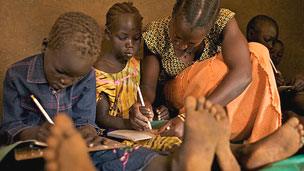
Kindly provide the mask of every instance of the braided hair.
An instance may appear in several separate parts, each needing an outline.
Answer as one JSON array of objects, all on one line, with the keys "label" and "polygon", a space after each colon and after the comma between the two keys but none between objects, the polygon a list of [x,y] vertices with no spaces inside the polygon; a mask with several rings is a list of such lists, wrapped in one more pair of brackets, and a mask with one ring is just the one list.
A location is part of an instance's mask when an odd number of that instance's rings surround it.
[{"label": "braided hair", "polygon": [[58,50],[62,48],[67,43],[71,43],[75,48],[81,52],[83,57],[99,57],[100,51],[102,36],[101,30],[97,22],[91,17],[83,13],[79,12],[68,12],[61,15],[55,22],[50,32],[48,37],[47,48],[53,50]]},{"label": "braided hair", "polygon": [[114,22],[117,18],[118,17],[123,14],[132,14],[140,21],[140,25],[142,25],[142,22],[143,18],[139,12],[139,10],[135,7],[134,7],[132,2],[125,2],[121,3],[117,3],[112,6],[108,11],[106,15],[106,25],[105,23],[106,29],[111,30],[113,27],[113,20]]},{"label": "braided hair", "polygon": [[179,15],[183,16],[186,20],[193,28],[198,27],[203,27],[210,26],[214,23],[219,12],[220,6],[220,0],[176,0],[176,2],[173,9],[172,15],[173,17],[177,17]]}]

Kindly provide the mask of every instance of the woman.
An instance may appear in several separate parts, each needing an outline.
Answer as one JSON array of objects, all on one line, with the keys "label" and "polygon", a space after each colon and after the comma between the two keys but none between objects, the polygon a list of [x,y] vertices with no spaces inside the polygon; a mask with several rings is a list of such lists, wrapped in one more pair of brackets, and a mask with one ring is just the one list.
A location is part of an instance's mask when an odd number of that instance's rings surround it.
[{"label": "woman", "polygon": [[[171,17],[167,17],[151,23],[147,28],[143,36],[145,43],[145,54],[143,62],[141,86],[146,103],[151,103],[155,102],[157,85],[163,86],[164,93],[167,104],[179,110],[179,116],[183,116],[184,110],[184,99],[191,95],[196,97],[205,96],[213,103],[217,103],[226,107],[231,121],[232,134],[231,139],[237,141],[244,140],[255,141],[269,134],[278,128],[281,124],[281,116],[280,103],[271,66],[269,62],[269,51],[263,46],[256,43],[252,43],[248,44],[241,32],[234,17],[234,13],[227,9],[221,9],[219,0],[212,1],[198,0],[189,1],[183,0],[177,0]],[[176,117],[162,128],[169,134],[177,134],[182,137],[182,121],[181,117]]]}]

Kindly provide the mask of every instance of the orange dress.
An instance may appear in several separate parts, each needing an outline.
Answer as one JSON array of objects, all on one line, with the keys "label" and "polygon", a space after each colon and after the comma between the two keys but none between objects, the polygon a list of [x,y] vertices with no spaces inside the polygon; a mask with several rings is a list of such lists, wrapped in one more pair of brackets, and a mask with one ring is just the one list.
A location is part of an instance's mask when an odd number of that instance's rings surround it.
[{"label": "orange dress", "polygon": [[[150,51],[159,56],[162,68],[161,67],[160,82],[165,80],[164,93],[167,101],[180,111],[180,113],[184,113],[184,101],[187,96],[196,96],[194,97],[206,96],[212,92],[220,83],[228,71],[227,67],[223,61],[221,50],[221,35],[225,26],[234,15],[234,13],[227,9],[221,9],[218,17],[211,31],[203,41],[205,48],[199,60],[187,66],[183,63],[175,56],[173,46],[169,39],[169,24],[171,18],[169,17],[153,22],[147,27],[147,31],[143,35],[146,44]],[[272,68],[270,62],[270,57],[267,48],[260,44],[256,43],[249,43],[249,49],[251,53],[252,71],[252,82],[242,94],[227,105],[228,114],[231,120],[232,136],[232,140],[246,140],[253,142],[260,139],[276,130],[281,124],[281,116],[280,101]]]}]

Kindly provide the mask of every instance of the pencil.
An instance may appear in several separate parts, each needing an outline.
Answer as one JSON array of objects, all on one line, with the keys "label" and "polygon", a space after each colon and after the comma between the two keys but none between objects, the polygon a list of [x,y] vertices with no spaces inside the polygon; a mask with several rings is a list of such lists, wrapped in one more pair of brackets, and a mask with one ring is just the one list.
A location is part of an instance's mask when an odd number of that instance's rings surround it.
[{"label": "pencil", "polygon": [[[142,94],[139,86],[137,86],[137,89],[140,100],[142,106],[145,107],[145,106]],[[152,128],[151,123],[148,121],[147,121],[150,131]]]},{"label": "pencil", "polygon": [[39,102],[35,97],[36,96],[32,95],[30,96],[36,105],[42,113],[49,123],[53,124],[54,126],[54,122],[53,121],[49,116],[45,110]]},{"label": "pencil", "polygon": [[270,62],[276,74],[278,74],[279,73],[271,59],[270,58]]}]

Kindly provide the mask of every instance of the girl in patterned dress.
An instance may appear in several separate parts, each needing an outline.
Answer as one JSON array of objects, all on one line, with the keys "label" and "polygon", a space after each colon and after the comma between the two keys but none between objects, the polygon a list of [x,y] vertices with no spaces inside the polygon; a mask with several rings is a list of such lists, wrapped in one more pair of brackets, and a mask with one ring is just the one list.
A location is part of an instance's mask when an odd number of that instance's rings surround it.
[{"label": "girl in patterned dress", "polygon": [[[104,48],[101,56],[95,64],[96,78],[97,114],[96,116],[98,125],[103,128],[126,129],[148,130],[149,128],[147,122],[151,121],[153,117],[153,114],[151,106],[143,107],[137,101],[137,88],[140,82],[140,61],[135,55],[138,53],[141,41],[142,29],[142,17],[137,9],[130,3],[125,2],[114,4],[107,13],[106,20],[105,35],[107,47]],[[153,149],[164,151],[171,149],[182,142],[176,137],[162,137],[158,136],[152,140],[141,142],[140,144]],[[128,144],[133,145],[133,142],[128,142]]]}]

